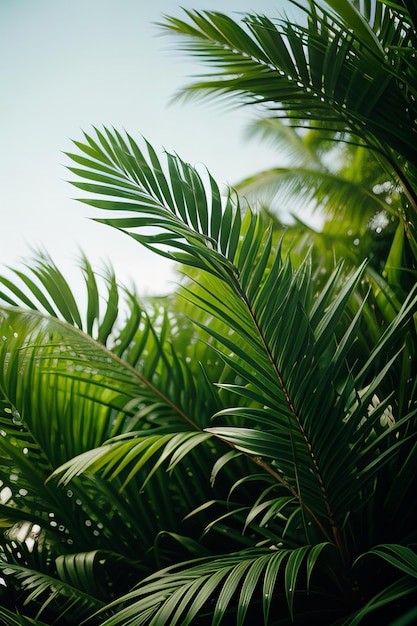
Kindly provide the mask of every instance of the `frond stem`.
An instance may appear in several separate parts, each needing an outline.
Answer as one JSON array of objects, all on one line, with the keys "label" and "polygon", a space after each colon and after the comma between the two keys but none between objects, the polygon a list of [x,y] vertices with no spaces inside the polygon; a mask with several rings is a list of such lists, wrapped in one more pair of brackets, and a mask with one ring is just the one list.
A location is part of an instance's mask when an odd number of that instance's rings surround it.
[{"label": "frond stem", "polygon": [[326,529],[318,518],[308,505],[307,505],[302,501],[301,496],[291,485],[276,472],[272,468],[272,467],[265,462],[262,457],[256,456],[255,457],[251,456],[250,459],[261,468],[268,473],[289,490],[290,493],[298,500],[300,504],[311,517],[315,522],[325,538],[330,543],[332,543],[332,540]]},{"label": "frond stem", "polygon": [[[309,440],[302,425],[299,417],[293,404],[283,380],[282,374],[276,364],[265,338],[262,330],[259,325],[254,312],[245,294],[242,290],[240,294],[246,305],[263,345],[288,405],[295,419],[306,444],[313,463],[318,482],[320,486],[328,517],[332,527],[334,541],[344,559],[346,556],[346,551],[341,541],[340,530],[335,523],[326,492],[326,489],[321,475],[320,470]],[[326,529],[313,511],[303,501],[300,493],[297,492],[285,481],[261,458],[255,456],[254,461],[261,466],[269,473],[286,486],[290,491],[298,500],[302,506],[314,520],[326,539],[330,542],[332,541]]]},{"label": "frond stem", "polygon": [[87,335],[81,330],[61,320],[54,318],[54,321],[70,328],[72,332],[81,335],[85,339],[87,336],[91,343],[97,347],[100,351],[104,351],[107,356],[127,370],[143,384],[149,388],[158,397],[171,408],[183,419],[197,431],[202,431],[202,428],[197,424],[179,407],[171,400],[150,381],[131,365],[101,343],[94,339],[91,335]]}]

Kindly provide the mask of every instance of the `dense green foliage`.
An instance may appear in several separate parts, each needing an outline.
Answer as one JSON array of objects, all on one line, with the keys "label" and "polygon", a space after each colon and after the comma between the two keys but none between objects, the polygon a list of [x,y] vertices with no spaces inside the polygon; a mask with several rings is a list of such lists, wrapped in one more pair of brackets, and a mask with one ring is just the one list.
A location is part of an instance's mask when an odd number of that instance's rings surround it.
[{"label": "dense green foliage", "polygon": [[[416,17],[413,2],[327,2],[338,14],[314,2],[305,3],[305,23],[295,24],[250,14],[240,24],[219,13],[187,11],[185,21],[166,17],[164,28],[180,35],[185,48],[211,64],[213,73],[188,89],[193,93],[234,93],[282,121],[265,121],[298,157],[290,166],[254,177],[223,197],[215,181],[170,153],[159,157],[150,144],[105,128],[86,135],[69,155],[73,184],[83,192],[82,201],[100,211],[97,221],[114,227],[159,254],[177,261],[186,279],[177,294],[140,303],[136,294],[119,285],[111,270],[96,272],[85,257],[81,262],[86,307],[79,305],[68,282],[45,253],[12,278],[0,277],[0,521],[0,623],[8,625],[77,624],[115,626],[210,624],[413,624],[416,618],[417,573],[416,534],[417,387],[416,382],[416,246],[413,226],[417,204],[417,132]],[[321,234],[297,223],[285,232],[275,212],[287,196],[316,203],[328,218]],[[272,189],[275,195],[267,209],[254,209],[256,195]],[[378,246],[370,225],[380,215],[384,246]],[[351,228],[360,245],[351,246],[346,228]],[[338,153],[330,167],[325,155]]]}]

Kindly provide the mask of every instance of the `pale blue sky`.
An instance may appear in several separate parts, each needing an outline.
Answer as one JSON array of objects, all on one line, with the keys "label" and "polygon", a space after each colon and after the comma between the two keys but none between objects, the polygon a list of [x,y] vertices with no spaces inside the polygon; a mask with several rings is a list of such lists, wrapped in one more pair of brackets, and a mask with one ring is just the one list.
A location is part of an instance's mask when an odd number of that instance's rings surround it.
[{"label": "pale blue sky", "polygon": [[[67,174],[63,165],[67,161],[62,153],[71,149],[71,139],[81,139],[81,130],[89,131],[92,125],[112,125],[138,137],[143,134],[158,151],[164,148],[176,152],[191,164],[204,163],[220,184],[235,182],[244,176],[276,163],[278,158],[267,148],[244,138],[244,128],[256,113],[249,108],[227,111],[208,102],[192,101],[170,104],[171,96],[202,67],[172,50],[175,38],[162,36],[154,24],[164,14],[181,15],[177,2],[167,0],[0,0],[0,73],[1,83],[0,114],[0,167],[1,265],[18,265],[21,258],[31,258],[30,246],[45,248],[67,275],[73,274],[79,249],[83,249],[94,265],[100,267],[103,261],[110,261],[123,282],[134,281],[142,293],[165,291],[172,278],[169,263],[143,250],[126,236],[87,219],[91,212],[88,207],[73,200],[77,192],[65,181]],[[189,8],[217,10],[230,13],[252,11],[275,16],[290,4],[284,0],[189,0],[180,4]]]}]

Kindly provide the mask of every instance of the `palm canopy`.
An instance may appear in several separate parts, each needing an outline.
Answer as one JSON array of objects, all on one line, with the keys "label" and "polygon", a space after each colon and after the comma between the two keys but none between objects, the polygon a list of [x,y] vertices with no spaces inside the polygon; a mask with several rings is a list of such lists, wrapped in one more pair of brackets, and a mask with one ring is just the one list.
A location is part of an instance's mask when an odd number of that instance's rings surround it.
[{"label": "palm canopy", "polygon": [[[320,572],[322,560],[328,551],[349,578],[354,558],[373,549],[376,536],[382,543],[397,525],[396,532],[410,539],[412,512],[399,491],[413,489],[413,450],[415,446],[415,392],[410,366],[411,347],[403,346],[417,302],[413,291],[386,330],[380,329],[370,352],[361,352],[356,345],[362,323],[373,314],[366,300],[359,297],[363,267],[348,277],[339,266],[320,291],[314,290],[308,258],[296,271],[273,242],[272,231],[264,217],[248,209],[243,214],[233,193],[222,200],[217,185],[209,175],[205,183],[195,169],[169,154],[164,165],[148,143],[143,150],[130,136],[104,130],[78,144],[79,154],[70,155],[75,162],[76,186],[91,195],[83,201],[110,214],[100,221],[119,229],[155,251],[180,261],[192,281],[184,287],[185,311],[193,316],[199,340],[205,335],[226,369],[204,373],[200,409],[192,398],[196,392],[194,361],[183,360],[179,368],[178,353],[171,366],[164,353],[159,352],[166,374],[148,384],[141,375],[139,361],[127,367],[111,354],[109,364],[100,363],[101,384],[86,377],[100,390],[114,389],[120,379],[126,399],[115,406],[122,415],[137,392],[128,388],[141,380],[145,388],[166,397],[164,407],[144,392],[140,397],[140,419],[134,420],[134,428],[125,429],[56,467],[49,485],[81,485],[92,476],[116,494],[120,507],[125,498],[144,503],[152,496],[153,480],[166,465],[174,473],[194,458],[202,463],[203,448],[214,463],[213,480],[237,462],[240,471],[228,473],[230,503],[216,519],[207,516],[211,499],[201,491],[192,519],[205,519],[206,532],[217,527],[236,532],[239,520],[245,532],[244,549],[232,554],[203,556],[196,550],[197,561],[172,566],[142,581],[136,590],[114,601],[105,611],[115,611],[108,624],[177,622],[187,609],[188,620],[207,610],[207,602],[215,601],[214,624],[223,617],[241,587],[239,623],[245,618],[247,605],[259,581],[269,599],[273,597],[268,590],[285,593],[290,613],[299,608],[295,599],[296,582]],[[384,592],[387,603],[398,593],[405,597],[414,589],[415,557],[408,547],[383,544],[375,554],[402,573],[400,593],[397,588]],[[83,356],[73,349],[75,364],[102,349],[76,332]],[[369,524],[369,505],[382,507],[385,515]],[[272,600],[263,602],[264,621],[268,623]],[[240,494],[240,486],[253,483],[259,488]],[[284,571],[286,592],[277,582]],[[214,441],[225,442],[230,451],[217,447]],[[203,398],[218,398],[208,406]],[[252,470],[241,464],[247,458]],[[348,593],[342,601],[351,605]],[[59,361],[53,375],[60,374]],[[161,603],[161,590],[168,600]]]},{"label": "palm canopy", "polygon": [[[51,261],[41,256],[28,272],[16,272],[17,280],[2,279],[0,352],[2,520],[6,530],[1,541],[0,571],[16,594],[14,614],[7,604],[0,616],[18,624],[52,622],[117,625],[219,623],[232,615],[239,626],[246,620],[267,624],[320,621],[356,624],[377,610],[411,610],[417,575],[415,546],[416,430],[415,337],[416,289],[405,294],[388,316],[381,315],[376,292],[369,293],[364,264],[349,272],[339,263],[322,283],[313,279],[311,256],[294,265],[266,215],[242,206],[232,190],[222,197],[215,181],[171,154],[161,159],[149,143],[138,144],[130,135],[105,129],[76,142],[70,168],[87,204],[108,214],[96,220],[113,227],[157,253],[180,262],[187,279],[179,299],[144,307],[108,273],[101,302],[96,274],[85,259],[83,265],[87,295],[87,313],[82,315],[67,283]],[[336,59],[347,64],[345,105],[365,76],[354,72],[366,57],[381,71],[395,36],[385,10],[373,12],[370,28],[350,4],[342,4],[345,19],[354,19],[357,35],[346,39],[342,21],[311,4],[311,19],[305,27],[292,25],[277,38],[266,17],[250,16],[244,29],[216,13],[187,13],[195,27],[169,18],[170,28],[190,29],[208,54],[217,54],[218,42],[206,44],[205,28],[223,42],[215,61],[228,64],[238,56],[229,85],[246,84],[250,98],[267,100],[273,89],[268,77],[276,68],[270,59],[259,77],[259,53],[266,58],[284,42],[291,42],[288,67],[301,71],[280,113],[294,119],[308,100],[317,100],[301,84],[303,59],[329,45]],[[353,116],[337,128],[342,137],[355,135],[399,173],[394,151],[408,166],[400,181],[411,199],[412,151],[401,131],[398,146],[391,145],[389,129],[384,139]],[[412,15],[405,6],[398,47],[413,34],[407,28]],[[311,120],[319,123],[322,101],[318,97]],[[379,30],[391,43],[381,53]],[[278,92],[290,75],[278,73]],[[312,23],[319,32],[309,48]],[[124,297],[126,315],[119,316],[119,303]],[[25,524],[29,524],[30,535],[21,540]],[[381,576],[374,583],[375,563]]]}]

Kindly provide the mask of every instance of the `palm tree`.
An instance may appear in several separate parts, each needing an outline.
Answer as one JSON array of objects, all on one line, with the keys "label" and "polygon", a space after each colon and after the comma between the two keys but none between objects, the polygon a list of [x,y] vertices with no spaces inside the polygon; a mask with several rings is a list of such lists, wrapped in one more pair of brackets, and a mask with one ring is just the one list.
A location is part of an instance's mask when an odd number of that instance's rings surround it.
[{"label": "palm tree", "polygon": [[[223,199],[215,182],[169,153],[163,163],[149,143],[141,147],[132,137],[105,129],[86,136],[71,156],[75,185],[88,195],[82,201],[108,214],[97,220],[121,230],[150,249],[179,262],[187,278],[181,296],[139,305],[137,295],[119,286],[109,270],[102,285],[86,258],[82,263],[87,295],[86,315],[81,312],[64,277],[45,254],[12,279],[2,278],[0,388],[2,405],[0,470],[3,528],[1,567],[5,588],[0,616],[6,624],[78,623],[116,625],[162,624],[281,623],[366,624],[368,620],[414,622],[417,569],[415,546],[416,433],[415,336],[416,291],[384,281],[385,295],[391,287],[393,307],[390,316],[380,316],[377,292],[365,293],[365,264],[348,270],[338,263],[323,285],[314,279],[310,254],[294,266],[282,240],[277,241],[271,220],[249,207],[243,208],[232,190]],[[203,52],[213,54],[217,48],[200,37],[205,28],[234,42],[217,54],[232,59],[242,42],[248,47],[240,62],[242,71],[256,61],[258,45],[241,26],[218,14],[187,13],[198,27],[169,19],[169,24],[192,34]],[[349,40],[353,51],[366,45],[366,54],[377,63],[375,32],[361,20]],[[311,5],[313,25],[330,24],[330,16]],[[266,18],[248,18],[268,28],[256,34],[266,44],[272,31]],[[363,131],[362,144],[376,152],[373,136]],[[388,143],[393,161],[406,159],[398,147]],[[412,182],[411,156],[401,180]],[[250,78],[267,79],[257,66]],[[339,21],[338,38],[343,49],[343,24]]]}]

